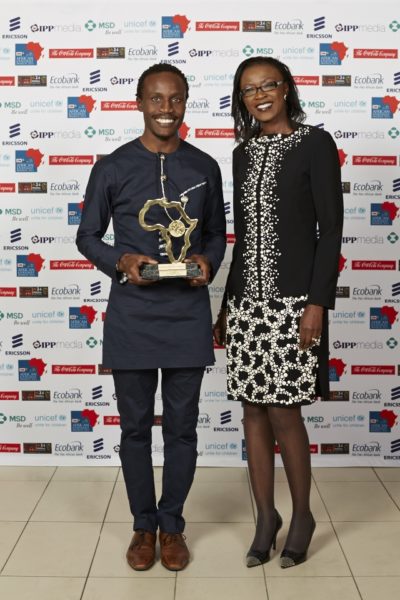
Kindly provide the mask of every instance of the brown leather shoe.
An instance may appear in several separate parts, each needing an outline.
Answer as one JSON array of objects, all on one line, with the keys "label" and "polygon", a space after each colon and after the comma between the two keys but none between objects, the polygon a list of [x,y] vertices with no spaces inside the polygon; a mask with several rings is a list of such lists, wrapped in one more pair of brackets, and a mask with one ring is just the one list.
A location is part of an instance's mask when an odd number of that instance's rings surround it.
[{"label": "brown leather shoe", "polygon": [[179,571],[185,568],[189,562],[190,555],[186,544],[184,535],[180,533],[167,533],[161,532],[159,533],[161,561],[163,566],[169,570],[174,571]]},{"label": "brown leather shoe", "polygon": [[155,554],[156,534],[143,530],[136,530],[133,536],[126,554],[127,561],[133,570],[143,571],[149,569],[155,563]]}]

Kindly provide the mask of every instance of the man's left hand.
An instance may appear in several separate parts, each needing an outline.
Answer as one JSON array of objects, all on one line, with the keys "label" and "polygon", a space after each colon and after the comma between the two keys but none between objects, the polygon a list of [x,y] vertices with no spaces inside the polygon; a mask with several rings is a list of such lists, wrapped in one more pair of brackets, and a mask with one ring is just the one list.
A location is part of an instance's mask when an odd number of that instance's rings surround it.
[{"label": "man's left hand", "polygon": [[209,259],[204,255],[193,255],[183,261],[186,263],[197,263],[201,270],[202,274],[197,277],[188,279],[190,286],[195,287],[204,286],[208,284],[210,279],[211,267]]}]

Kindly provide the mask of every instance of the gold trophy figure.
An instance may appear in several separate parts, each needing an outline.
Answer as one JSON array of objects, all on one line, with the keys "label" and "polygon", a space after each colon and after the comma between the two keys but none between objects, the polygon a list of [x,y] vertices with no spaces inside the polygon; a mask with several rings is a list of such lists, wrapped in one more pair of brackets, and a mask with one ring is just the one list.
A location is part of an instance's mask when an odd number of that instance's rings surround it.
[{"label": "gold trophy figure", "polygon": [[[147,200],[143,207],[139,213],[139,222],[142,228],[147,231],[160,231],[161,236],[166,245],[165,247],[170,263],[154,265],[147,264],[142,266],[140,272],[142,278],[147,279],[174,278],[178,277],[187,278],[197,277],[201,275],[201,270],[196,263],[184,263],[188,249],[190,248],[190,236],[197,225],[199,219],[192,219],[187,215],[183,203],[188,200],[184,195],[181,202],[173,201],[169,201],[164,197],[159,199]],[[157,204],[162,207],[170,220],[169,226],[158,223],[151,225],[147,224],[145,220],[146,212]],[[172,245],[172,238],[178,238],[183,236],[183,242],[184,242],[178,258],[174,257]],[[167,209],[176,209],[180,215],[179,219],[172,219]]]}]

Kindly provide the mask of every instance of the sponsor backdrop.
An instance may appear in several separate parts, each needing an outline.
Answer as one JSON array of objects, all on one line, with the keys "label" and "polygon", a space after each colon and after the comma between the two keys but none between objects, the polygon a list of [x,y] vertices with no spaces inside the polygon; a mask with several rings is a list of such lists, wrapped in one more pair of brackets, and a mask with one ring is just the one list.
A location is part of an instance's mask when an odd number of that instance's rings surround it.
[{"label": "sponsor backdrop", "polygon": [[[91,167],[102,156],[142,133],[142,115],[136,111],[135,94],[138,75],[151,64],[162,61],[179,66],[189,78],[190,96],[180,136],[214,156],[222,167],[229,246],[219,275],[209,288],[215,313],[219,307],[232,251],[233,233],[231,154],[234,144],[230,113],[232,80],[237,64],[246,57],[273,56],[288,64],[295,75],[308,123],[329,130],[338,144],[345,202],[345,225],[336,310],[331,312],[330,359],[331,397],[304,410],[315,465],[397,465],[400,458],[399,310],[400,296],[399,249],[400,178],[399,157],[400,125],[400,68],[398,58],[400,18],[393,2],[369,3],[317,3],[288,4],[243,2],[164,2],[128,3],[48,3],[39,1],[4,4],[0,24],[1,145],[0,150],[0,331],[0,462],[4,464],[118,465],[119,421],[111,374],[101,366],[102,328],[110,282],[77,252],[74,241],[83,205],[85,187]],[[201,396],[199,423],[199,465],[241,465],[246,458],[240,405],[226,401],[225,350],[216,348],[216,364],[207,369]],[[162,464],[162,406],[158,395],[153,439],[154,463]],[[111,228],[103,239],[113,244]]]}]

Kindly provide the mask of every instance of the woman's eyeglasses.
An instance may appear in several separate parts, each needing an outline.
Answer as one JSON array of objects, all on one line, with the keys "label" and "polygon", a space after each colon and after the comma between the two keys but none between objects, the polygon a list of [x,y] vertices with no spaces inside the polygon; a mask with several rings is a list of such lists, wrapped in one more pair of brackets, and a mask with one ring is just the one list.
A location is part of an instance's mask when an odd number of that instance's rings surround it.
[{"label": "woman's eyeglasses", "polygon": [[283,80],[279,81],[271,81],[263,83],[261,86],[250,86],[245,88],[240,91],[241,98],[249,98],[255,96],[260,89],[263,92],[267,92],[272,91],[278,88],[284,81]]}]

